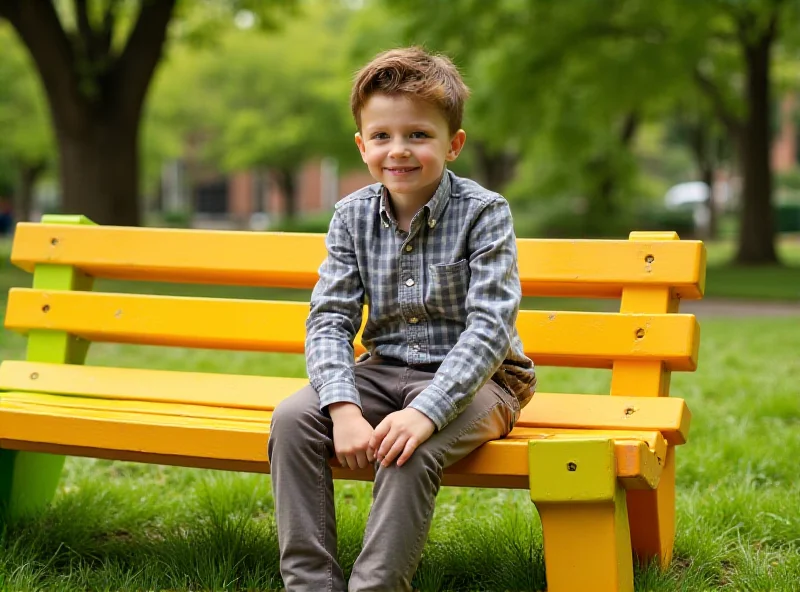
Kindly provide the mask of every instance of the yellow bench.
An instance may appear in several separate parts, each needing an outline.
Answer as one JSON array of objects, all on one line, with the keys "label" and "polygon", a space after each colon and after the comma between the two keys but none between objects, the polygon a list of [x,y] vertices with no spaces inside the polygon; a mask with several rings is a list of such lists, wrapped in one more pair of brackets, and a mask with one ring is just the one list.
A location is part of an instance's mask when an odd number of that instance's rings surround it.
[{"label": "yellow bench", "polygon": [[[308,303],[162,296],[92,292],[93,278],[279,287],[312,288],[325,253],[323,235],[100,227],[79,216],[46,216],[42,224],[18,224],[11,261],[34,274],[32,289],[11,289],[4,326],[28,335],[27,361],[2,361],[0,380],[0,502],[12,516],[34,511],[50,502],[66,455],[70,455],[268,473],[267,444],[271,413],[277,403],[307,383],[302,379],[244,376],[83,366],[90,342],[110,342],[238,350],[302,353]],[[675,527],[675,447],[686,442],[691,414],[681,399],[667,397],[671,372],[696,370],[700,330],[693,315],[677,314],[679,300],[703,297],[706,252],[701,241],[680,241],[675,233],[633,233],[628,241],[519,239],[519,266],[524,295],[621,298],[620,313],[522,311],[517,322],[527,353],[537,364],[612,369],[611,394],[536,394],[507,439],[488,443],[447,471],[444,482],[451,485],[529,489],[543,523],[548,588],[551,592],[583,590],[633,590],[632,557],[670,563]],[[336,478],[371,480],[373,472],[334,470]]]}]

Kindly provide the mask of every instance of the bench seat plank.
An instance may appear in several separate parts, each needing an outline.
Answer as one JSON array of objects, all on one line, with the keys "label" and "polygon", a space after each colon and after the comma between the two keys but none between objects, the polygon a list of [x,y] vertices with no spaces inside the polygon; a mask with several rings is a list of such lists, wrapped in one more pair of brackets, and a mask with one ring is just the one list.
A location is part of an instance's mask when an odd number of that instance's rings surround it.
[{"label": "bench seat plank", "polygon": [[[49,406],[89,405],[101,409],[133,404],[145,413],[153,412],[147,403],[172,405],[170,413],[177,415],[206,413],[205,417],[225,416],[242,420],[250,416],[246,410],[271,411],[280,401],[307,384],[307,380],[300,378],[284,378],[117,368],[7,361],[0,364],[0,390],[49,394],[31,395],[32,399]],[[678,398],[633,397],[552,393],[537,393],[521,414],[517,427],[659,431],[670,444],[683,444],[688,436],[691,415],[684,401]],[[13,402],[16,396],[0,393],[3,402]],[[79,395],[73,398],[53,395]],[[102,399],[107,399],[107,407],[103,407]]]},{"label": "bench seat plank", "polygon": [[[73,291],[52,291],[15,288],[10,291],[5,326],[9,329],[24,332],[32,328],[62,331],[92,341],[240,350],[300,353],[304,352],[308,303],[100,293]],[[699,344],[699,326],[694,316],[686,314],[636,314],[536,311],[526,310],[519,313],[517,325],[527,355],[543,366],[550,365],[580,367],[611,368],[615,361],[663,361],[670,370],[696,370]],[[364,352],[357,335],[355,349],[356,355]]]},{"label": "bench seat plank", "polygon": [[[206,406],[175,406],[171,404],[105,400],[45,395],[34,393],[8,392],[0,396],[0,448],[155,462],[162,462],[168,456],[174,464],[236,470],[268,472],[267,445],[271,412],[265,411],[220,409]],[[631,489],[653,488],[657,486],[666,447],[665,439],[657,432],[542,429],[521,427],[514,429],[507,439],[489,442],[467,458],[448,469],[446,483],[456,485],[528,488],[528,441],[532,439],[555,439],[606,436],[615,438],[618,476]],[[338,475],[343,478],[372,479],[371,471],[339,471]],[[246,414],[242,420],[227,413]]]},{"label": "bench seat plank", "polygon": [[[11,260],[18,266],[31,272],[37,263],[71,265],[94,277],[118,279],[312,288],[317,279],[317,270],[326,255],[323,234],[219,231],[21,223],[17,225]],[[624,285],[664,286],[674,288],[681,299],[701,299],[704,288],[705,251],[700,241],[520,239],[518,243],[520,277],[524,296],[550,296],[619,298]],[[264,256],[271,253],[291,253],[292,257]]]}]

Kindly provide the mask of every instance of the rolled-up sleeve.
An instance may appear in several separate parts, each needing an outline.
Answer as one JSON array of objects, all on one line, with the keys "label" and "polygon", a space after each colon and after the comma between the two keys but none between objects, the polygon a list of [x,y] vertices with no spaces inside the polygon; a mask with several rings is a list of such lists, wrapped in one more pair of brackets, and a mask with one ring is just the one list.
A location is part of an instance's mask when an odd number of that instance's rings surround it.
[{"label": "rolled-up sleeve", "polygon": [[306,339],[305,344],[307,371],[311,385],[319,393],[321,409],[338,402],[349,402],[361,406],[360,398],[355,385],[353,340],[361,324],[364,299],[364,290],[358,267],[353,237],[347,226],[345,215],[337,209],[332,218],[326,238],[327,257],[319,269],[319,279],[312,293],[310,312],[306,322]]}]

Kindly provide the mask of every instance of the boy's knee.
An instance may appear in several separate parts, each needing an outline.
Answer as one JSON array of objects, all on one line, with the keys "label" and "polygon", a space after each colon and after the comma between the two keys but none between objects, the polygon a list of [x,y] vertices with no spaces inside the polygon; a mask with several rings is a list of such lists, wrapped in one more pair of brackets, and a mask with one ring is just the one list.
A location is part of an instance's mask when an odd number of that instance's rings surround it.
[{"label": "boy's knee", "polygon": [[404,480],[402,479],[427,480],[434,485],[440,482],[443,469],[442,460],[430,450],[423,445],[416,449],[409,459],[401,466],[397,466],[395,461],[388,467],[381,468],[381,470],[393,475],[389,478]]},{"label": "boy's knee", "polygon": [[312,387],[306,387],[278,404],[272,414],[270,430],[270,455],[275,441],[285,439],[290,439],[295,443],[299,443],[303,436],[318,433],[326,429],[324,423],[325,419],[319,408],[319,399]]}]

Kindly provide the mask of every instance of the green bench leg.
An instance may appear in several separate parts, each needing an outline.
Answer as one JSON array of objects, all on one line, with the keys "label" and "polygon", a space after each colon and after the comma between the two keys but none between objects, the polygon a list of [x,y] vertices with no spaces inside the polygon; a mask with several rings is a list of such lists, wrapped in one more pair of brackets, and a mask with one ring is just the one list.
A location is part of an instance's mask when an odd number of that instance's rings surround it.
[{"label": "green bench leg", "polygon": [[[50,503],[57,487],[65,460],[65,456],[10,450],[0,450],[0,509],[5,517],[14,518],[33,513],[42,509]],[[29,333],[28,339],[27,360],[54,363],[82,364],[85,360],[89,343],[63,332],[34,330]],[[92,290],[93,280],[72,267],[55,265],[38,265],[34,273],[33,287],[37,289],[60,290]],[[43,223],[92,224],[87,218],[71,216],[44,216]]]},{"label": "green bench leg", "polygon": [[65,460],[65,456],[7,450],[0,450],[0,500],[8,518],[16,518],[37,512],[49,504],[57,487]]},{"label": "green bench leg", "polygon": [[530,483],[531,497],[542,519],[547,585],[548,592],[571,592],[579,590],[591,590],[595,592],[633,592],[633,564],[625,494],[616,477],[616,462],[613,439],[588,438],[576,440],[534,440],[529,443]]}]

